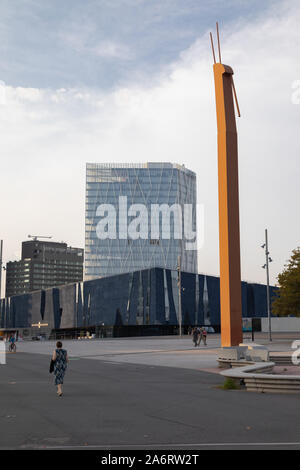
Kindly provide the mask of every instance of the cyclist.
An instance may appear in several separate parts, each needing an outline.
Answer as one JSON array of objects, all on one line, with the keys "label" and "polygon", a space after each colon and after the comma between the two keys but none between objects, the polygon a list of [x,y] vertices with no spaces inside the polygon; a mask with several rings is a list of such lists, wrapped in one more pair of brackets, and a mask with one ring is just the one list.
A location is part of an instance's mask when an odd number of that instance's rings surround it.
[{"label": "cyclist", "polygon": [[15,336],[13,335],[12,334],[9,340],[9,351],[12,352],[12,351],[16,352]]}]

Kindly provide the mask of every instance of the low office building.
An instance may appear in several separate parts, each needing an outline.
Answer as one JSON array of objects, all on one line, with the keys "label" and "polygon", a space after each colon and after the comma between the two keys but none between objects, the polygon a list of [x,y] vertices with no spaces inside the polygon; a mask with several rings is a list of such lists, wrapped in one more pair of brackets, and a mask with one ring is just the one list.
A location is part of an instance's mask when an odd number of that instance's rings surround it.
[{"label": "low office building", "polygon": [[[152,334],[170,334],[177,331],[180,318],[178,299],[177,271],[160,268],[152,268],[68,285],[21,295],[2,300],[0,306],[0,328],[13,329],[22,329],[24,337],[42,334],[49,335],[54,332],[68,332],[75,337],[84,332],[97,333],[101,329],[106,328],[116,336]],[[182,285],[181,308],[183,326],[201,325],[212,326],[216,332],[220,330],[220,283],[218,277],[182,272],[181,279]],[[241,282],[243,318],[267,317],[267,294],[265,285]],[[271,287],[271,298],[275,292],[275,288]]]},{"label": "low office building", "polygon": [[36,240],[22,242],[22,256],[20,261],[8,262],[6,266],[6,297],[12,297],[12,296],[62,285],[74,282],[79,282],[83,280],[83,270],[84,250],[79,248],[68,247],[66,243],[60,243]]}]

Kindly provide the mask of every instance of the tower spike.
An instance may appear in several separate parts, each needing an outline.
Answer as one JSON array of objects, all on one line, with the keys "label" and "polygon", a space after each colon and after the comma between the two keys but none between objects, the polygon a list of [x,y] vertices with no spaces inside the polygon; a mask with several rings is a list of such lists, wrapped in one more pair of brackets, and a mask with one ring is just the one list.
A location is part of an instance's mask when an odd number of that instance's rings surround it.
[{"label": "tower spike", "polygon": [[214,61],[215,65],[216,64],[216,60],[214,46],[212,33],[210,31],[210,35],[212,50]]},{"label": "tower spike", "polygon": [[234,83],[233,76],[232,77],[232,84],[234,95],[234,97],[236,105],[238,116],[239,117],[241,117],[240,110],[237,97],[236,91]]},{"label": "tower spike", "polygon": [[219,29],[218,22],[216,22],[217,37],[218,43],[219,58],[219,62],[222,63],[221,58],[220,40],[219,33]]}]

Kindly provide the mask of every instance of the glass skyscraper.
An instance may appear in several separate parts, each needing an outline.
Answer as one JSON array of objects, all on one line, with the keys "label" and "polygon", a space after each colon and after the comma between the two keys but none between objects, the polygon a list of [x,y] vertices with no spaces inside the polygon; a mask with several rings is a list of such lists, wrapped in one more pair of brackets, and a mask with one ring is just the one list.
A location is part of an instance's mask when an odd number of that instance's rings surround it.
[{"label": "glass skyscraper", "polygon": [[87,163],[86,170],[85,254],[85,276],[86,280],[145,269],[153,267],[160,267],[175,270],[178,264],[178,257],[181,256],[181,270],[189,272],[197,273],[196,220],[196,174],[181,165],[168,163],[120,164],[109,164]]}]

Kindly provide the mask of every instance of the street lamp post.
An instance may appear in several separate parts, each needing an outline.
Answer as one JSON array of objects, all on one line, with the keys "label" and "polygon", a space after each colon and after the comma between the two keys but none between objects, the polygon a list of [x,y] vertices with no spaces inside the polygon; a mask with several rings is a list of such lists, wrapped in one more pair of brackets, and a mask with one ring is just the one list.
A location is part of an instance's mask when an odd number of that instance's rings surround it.
[{"label": "street lamp post", "polygon": [[181,257],[179,254],[178,259],[178,267],[177,265],[178,275],[178,312],[179,332],[180,338],[182,335],[182,313],[181,294],[181,289],[182,291],[181,282]]},{"label": "street lamp post", "polygon": [[1,300],[2,286],[2,265],[3,249],[3,240],[1,240],[0,243],[0,298]]},{"label": "street lamp post", "polygon": [[269,339],[270,343],[272,341],[271,320],[270,296],[269,289],[269,263],[273,261],[269,255],[270,254],[268,248],[268,232],[266,228],[265,230],[265,242],[262,246],[265,250],[266,262],[263,267],[261,268],[266,269],[267,283],[267,303],[268,323],[269,335]]}]

